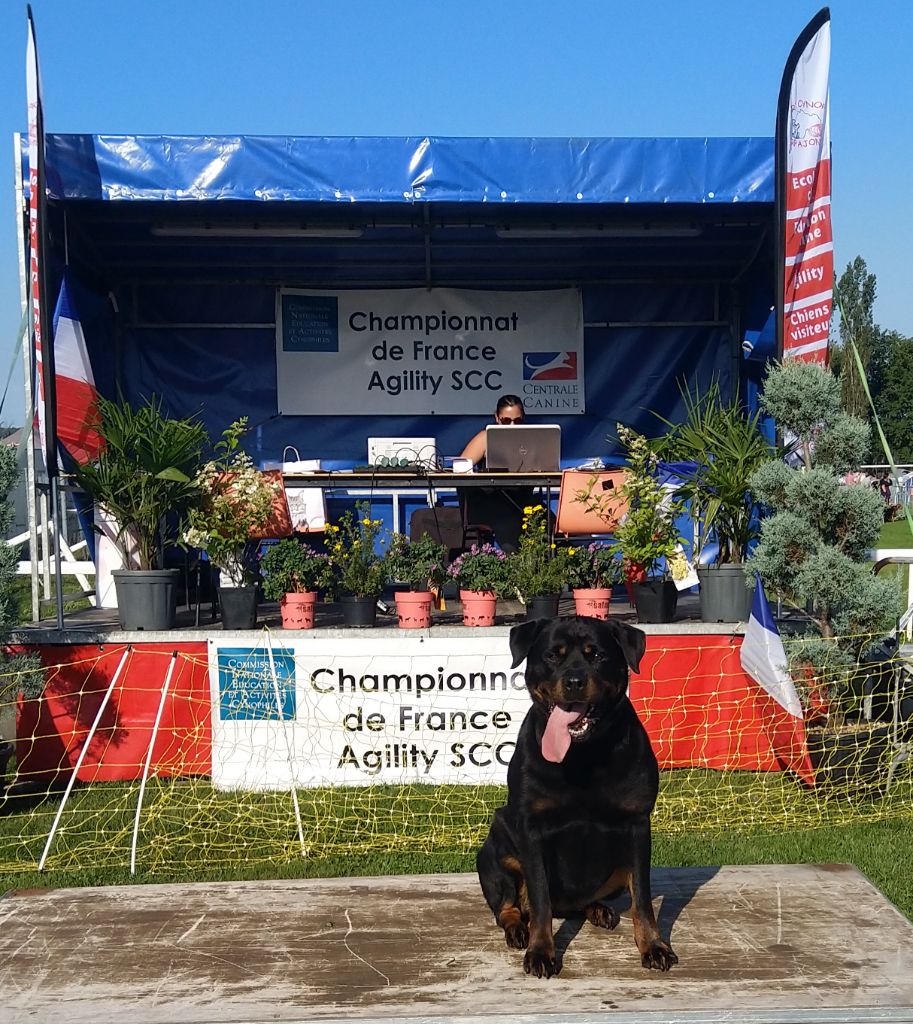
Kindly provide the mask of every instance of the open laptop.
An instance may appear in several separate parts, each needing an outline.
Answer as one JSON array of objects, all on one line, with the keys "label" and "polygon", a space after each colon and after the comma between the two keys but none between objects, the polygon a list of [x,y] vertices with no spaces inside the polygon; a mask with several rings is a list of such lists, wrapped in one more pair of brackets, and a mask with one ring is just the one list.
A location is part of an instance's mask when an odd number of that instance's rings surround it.
[{"label": "open laptop", "polygon": [[560,468],[560,426],[552,424],[518,424],[514,425],[489,425],[486,429],[486,465],[488,470],[512,472],[557,472]]}]

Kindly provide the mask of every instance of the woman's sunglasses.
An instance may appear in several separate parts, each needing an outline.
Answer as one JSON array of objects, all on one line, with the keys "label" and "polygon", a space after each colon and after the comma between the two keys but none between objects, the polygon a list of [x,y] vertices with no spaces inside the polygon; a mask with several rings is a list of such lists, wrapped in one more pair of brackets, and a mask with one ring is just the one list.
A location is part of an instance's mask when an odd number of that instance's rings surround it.
[{"label": "woman's sunglasses", "polygon": [[498,419],[498,423],[502,425],[519,424],[523,422],[523,416],[515,417],[515,418],[499,416]]}]

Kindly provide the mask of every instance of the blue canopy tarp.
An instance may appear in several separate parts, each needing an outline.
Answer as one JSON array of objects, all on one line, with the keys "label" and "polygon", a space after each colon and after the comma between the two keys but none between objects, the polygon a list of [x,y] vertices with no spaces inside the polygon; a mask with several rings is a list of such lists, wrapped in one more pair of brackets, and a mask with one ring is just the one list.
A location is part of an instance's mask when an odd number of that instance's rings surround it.
[{"label": "blue canopy tarp", "polygon": [[740,344],[753,316],[770,311],[774,287],[773,139],[523,139],[104,136],[51,134],[47,138],[51,280],[55,290],[65,265],[91,295],[93,330],[85,336],[100,390],[138,400],[156,392],[174,416],[201,412],[213,436],[242,413],[256,426],[248,445],[257,459],[277,460],[287,444],[332,464],[364,462],[367,436],[436,436],[440,453],[455,454],[486,419],[481,416],[352,416],[340,395],[340,417],[277,415],[274,311],[279,287],[326,289],[428,287],[503,289],[580,288],[583,299],[586,415],[558,416],[566,465],[613,452],[609,438],[620,420],[650,434],[661,428],[652,411],[674,421],[682,411],[678,384],[703,385],[716,378],[725,394],[746,374]]}]

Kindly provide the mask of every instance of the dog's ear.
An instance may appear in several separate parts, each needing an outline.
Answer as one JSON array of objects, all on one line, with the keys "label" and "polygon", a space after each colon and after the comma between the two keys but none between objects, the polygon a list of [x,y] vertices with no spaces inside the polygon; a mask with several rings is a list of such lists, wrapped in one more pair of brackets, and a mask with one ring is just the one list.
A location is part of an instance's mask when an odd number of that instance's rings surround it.
[{"label": "dog's ear", "polygon": [[621,648],[628,665],[635,673],[639,672],[640,662],[645,652],[646,644],[646,636],[644,632],[628,624],[610,618],[605,621],[605,625],[609,627],[614,634],[616,641]]},{"label": "dog's ear", "polygon": [[512,657],[512,668],[516,668],[527,656],[533,644],[544,628],[552,620],[544,619],[528,620],[511,628],[509,637],[510,649]]}]

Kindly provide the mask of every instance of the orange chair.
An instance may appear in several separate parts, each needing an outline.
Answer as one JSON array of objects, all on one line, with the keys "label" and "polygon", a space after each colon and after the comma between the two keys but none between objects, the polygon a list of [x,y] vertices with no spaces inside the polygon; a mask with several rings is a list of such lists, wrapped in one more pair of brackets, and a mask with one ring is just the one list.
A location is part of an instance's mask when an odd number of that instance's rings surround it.
[{"label": "orange chair", "polygon": [[[594,536],[612,534],[628,508],[628,501],[621,491],[627,477],[627,471],[621,468],[600,470],[566,470],[562,472],[556,517],[555,530],[556,535],[570,536]],[[579,500],[588,495],[598,504],[599,508],[591,507],[593,503]]]}]

